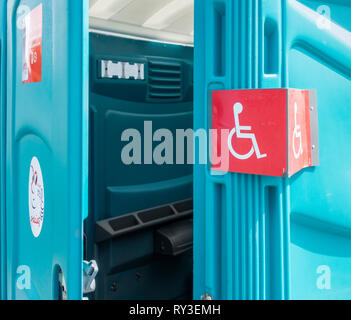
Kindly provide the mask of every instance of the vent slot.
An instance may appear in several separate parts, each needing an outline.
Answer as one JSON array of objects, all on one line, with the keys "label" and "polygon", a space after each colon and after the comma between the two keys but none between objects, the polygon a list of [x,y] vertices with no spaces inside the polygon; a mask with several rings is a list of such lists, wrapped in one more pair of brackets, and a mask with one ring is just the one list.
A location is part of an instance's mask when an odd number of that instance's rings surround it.
[{"label": "vent slot", "polygon": [[149,60],[149,83],[148,98],[154,100],[180,100],[182,97],[182,67],[181,63],[168,61],[161,61]]},{"label": "vent slot", "polygon": [[169,206],[163,206],[165,207],[161,207],[142,212],[138,215],[140,219],[143,223],[146,223],[155,220],[160,219],[171,216],[175,214],[171,207]]},{"label": "vent slot", "polygon": [[175,209],[179,212],[184,212],[188,211],[193,210],[193,199],[189,199],[191,200],[188,200],[174,204]]},{"label": "vent slot", "polygon": [[138,225],[138,222],[134,216],[124,216],[126,217],[121,217],[110,221],[110,225],[114,231],[118,231],[136,226]]}]

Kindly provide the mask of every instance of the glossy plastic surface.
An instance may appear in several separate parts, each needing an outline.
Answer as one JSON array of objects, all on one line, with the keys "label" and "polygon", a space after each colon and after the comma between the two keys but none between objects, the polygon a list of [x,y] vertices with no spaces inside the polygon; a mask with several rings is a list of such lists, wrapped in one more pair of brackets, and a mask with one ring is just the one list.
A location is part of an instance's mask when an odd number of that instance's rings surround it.
[{"label": "glossy plastic surface", "polygon": [[[6,299],[57,299],[59,295],[59,280],[66,285],[68,299],[82,299],[82,278],[83,244],[82,224],[83,218],[87,216],[88,141],[88,1],[9,0],[7,11],[7,141],[6,156],[6,247],[7,251],[6,270],[7,286]],[[43,9],[42,55],[42,82],[22,84],[23,31],[18,22],[19,16],[41,5]],[[37,238],[31,230],[29,203],[29,178],[31,162],[35,156],[39,161],[43,179],[45,194],[44,219],[41,231]]]},{"label": "glossy plastic surface", "polygon": [[6,15],[7,2],[3,0],[0,5],[0,300],[6,295],[6,282],[5,255],[6,251],[5,232],[5,161],[6,139],[6,20],[7,22]]},{"label": "glossy plastic surface", "polygon": [[[160,143],[152,139],[155,132],[160,129],[170,130],[175,138],[177,129],[192,129],[193,117],[193,48],[91,33],[90,40],[90,166],[89,218],[84,223],[88,241],[88,259],[96,259],[100,268],[95,299],[170,299],[191,297],[192,252],[176,257],[158,256],[154,251],[154,235],[163,223],[171,223],[158,218],[151,208],[191,198],[193,190],[193,166],[189,164],[175,164],[167,163],[159,164],[143,155],[148,153],[153,157],[153,151]],[[101,76],[101,60],[145,65],[143,79],[106,78]],[[125,164],[121,155],[130,141],[121,141],[122,134],[130,129],[139,131],[142,143],[140,163]],[[108,218],[117,225],[129,226],[128,234],[123,235],[113,232],[114,237],[99,238],[99,232],[95,232],[95,224],[99,224]],[[127,215],[144,209],[153,223],[148,227]],[[152,144],[153,150],[145,148],[144,139]],[[110,290],[112,283],[118,283],[118,290]],[[174,156],[176,147],[174,143]]]},{"label": "glossy plastic surface", "polygon": [[[207,97],[210,90],[264,88],[291,88],[316,89],[318,98],[320,146],[320,167],[303,170],[291,179],[239,174],[228,174],[224,176],[213,176],[206,165],[196,165],[194,176],[194,224],[195,265],[194,270],[194,298],[199,299],[207,293],[218,299],[351,299],[351,254],[349,249],[351,244],[351,217],[349,156],[351,152],[350,134],[351,46],[351,4],[345,0],[333,1],[259,0],[197,0],[195,4],[195,129],[208,127]],[[320,17],[323,12],[330,15],[331,22]]]}]

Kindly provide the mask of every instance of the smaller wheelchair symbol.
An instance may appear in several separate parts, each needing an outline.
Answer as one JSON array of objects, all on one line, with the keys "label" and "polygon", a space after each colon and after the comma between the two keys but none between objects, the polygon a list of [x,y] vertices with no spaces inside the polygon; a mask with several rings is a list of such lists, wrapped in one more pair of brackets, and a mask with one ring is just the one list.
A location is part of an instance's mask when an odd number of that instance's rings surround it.
[{"label": "smaller wheelchair symbol", "polygon": [[[292,141],[293,147],[293,151],[295,159],[299,159],[302,154],[303,154],[302,137],[301,127],[302,126],[298,125],[297,120],[298,106],[296,102],[294,107],[295,115],[295,126],[293,134],[293,143]],[[298,140],[299,145],[298,152],[296,148],[296,144],[295,142],[297,138]]]},{"label": "smaller wheelchair symbol", "polygon": [[[259,148],[256,137],[254,133],[245,133],[242,131],[251,131],[253,127],[249,126],[240,126],[239,116],[243,111],[243,107],[241,103],[236,103],[234,106],[234,115],[235,127],[231,131],[228,140],[228,146],[231,153],[234,157],[240,160],[246,160],[252,157],[255,152],[257,159],[261,159],[267,157],[267,154],[261,154]],[[242,155],[237,153],[234,149],[233,145],[232,140],[235,134],[238,139],[250,139],[252,142],[252,146],[250,151],[246,154]]]}]

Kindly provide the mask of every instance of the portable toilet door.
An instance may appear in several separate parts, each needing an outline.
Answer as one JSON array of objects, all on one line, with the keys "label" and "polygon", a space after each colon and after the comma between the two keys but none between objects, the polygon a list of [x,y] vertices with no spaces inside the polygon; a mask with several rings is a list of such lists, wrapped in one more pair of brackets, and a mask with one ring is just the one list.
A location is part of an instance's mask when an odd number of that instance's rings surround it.
[{"label": "portable toilet door", "polygon": [[87,216],[88,135],[88,1],[53,0],[8,0],[7,5],[7,122],[6,177],[6,256],[7,299],[82,299],[83,231],[83,219]]},{"label": "portable toilet door", "polygon": [[5,141],[6,133],[6,84],[6,14],[7,14],[6,10],[7,2],[3,0],[0,5],[0,301],[6,294],[6,274],[4,270],[5,258],[5,247],[6,243],[5,238],[5,227],[6,229],[5,220],[5,157],[6,139]]},{"label": "portable toilet door", "polygon": [[231,173],[224,175],[213,175],[209,166],[196,164],[194,174],[195,201],[194,206],[194,299],[221,299],[351,299],[351,214],[349,157],[351,153],[350,121],[351,93],[351,5],[349,1],[271,0],[195,0],[195,130],[211,128],[211,104],[209,98],[213,90],[276,88],[316,89],[318,99],[319,143],[320,166],[306,169],[289,179],[247,174]]}]

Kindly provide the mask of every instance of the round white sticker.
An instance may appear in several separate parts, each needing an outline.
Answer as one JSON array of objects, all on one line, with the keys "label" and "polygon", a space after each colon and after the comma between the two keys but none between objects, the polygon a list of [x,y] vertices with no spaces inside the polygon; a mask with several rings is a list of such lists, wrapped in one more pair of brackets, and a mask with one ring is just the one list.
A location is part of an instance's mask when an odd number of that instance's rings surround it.
[{"label": "round white sticker", "polygon": [[44,184],[40,164],[37,158],[33,157],[30,167],[29,180],[29,212],[31,229],[34,237],[38,238],[41,232],[44,219],[44,208],[45,204],[44,195]]}]

